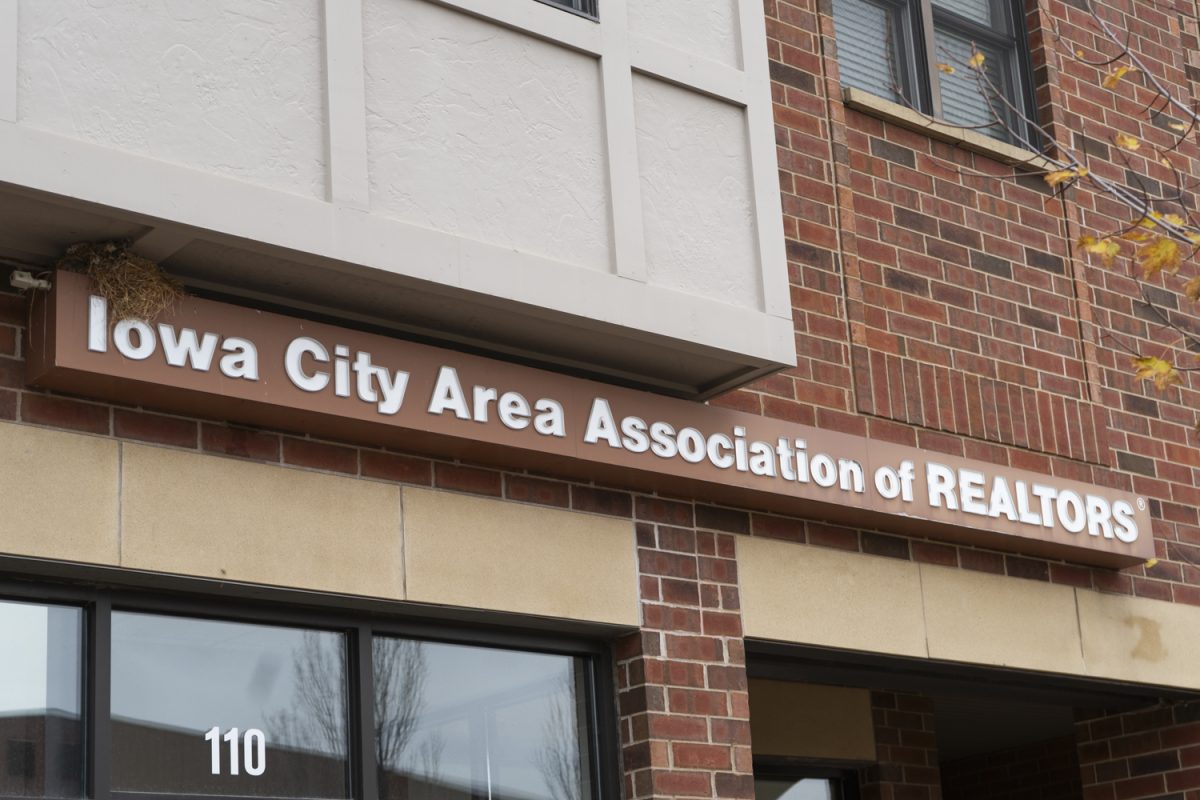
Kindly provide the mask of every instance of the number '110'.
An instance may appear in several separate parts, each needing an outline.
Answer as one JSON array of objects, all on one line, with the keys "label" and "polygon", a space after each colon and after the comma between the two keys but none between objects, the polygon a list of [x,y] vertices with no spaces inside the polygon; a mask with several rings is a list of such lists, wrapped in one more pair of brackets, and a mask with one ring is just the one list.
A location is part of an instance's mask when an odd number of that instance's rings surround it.
[{"label": "number '110'", "polygon": [[205,738],[211,745],[211,775],[222,775],[220,739],[228,743],[229,763],[228,775],[240,775],[240,762],[244,762],[245,773],[252,776],[260,776],[265,772],[266,742],[263,732],[257,729],[249,729],[241,736],[238,728],[231,728],[222,737],[219,726],[214,726],[206,733]]}]

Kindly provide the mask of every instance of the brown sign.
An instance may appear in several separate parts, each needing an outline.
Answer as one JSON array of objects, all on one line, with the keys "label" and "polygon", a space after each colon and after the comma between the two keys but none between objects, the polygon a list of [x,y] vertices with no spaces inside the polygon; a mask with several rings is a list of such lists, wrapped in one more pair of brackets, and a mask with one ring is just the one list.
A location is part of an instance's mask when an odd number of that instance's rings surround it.
[{"label": "brown sign", "polygon": [[38,386],[147,407],[512,468],[525,468],[644,491],[660,491],[728,504],[1106,566],[1128,566],[1154,557],[1150,520],[1144,499],[1111,489],[654,395],[372,334],[195,298],[186,298],[153,323],[110,319],[106,302],[90,293],[87,278],[59,271],[51,293],[36,298],[30,333],[28,381]]}]

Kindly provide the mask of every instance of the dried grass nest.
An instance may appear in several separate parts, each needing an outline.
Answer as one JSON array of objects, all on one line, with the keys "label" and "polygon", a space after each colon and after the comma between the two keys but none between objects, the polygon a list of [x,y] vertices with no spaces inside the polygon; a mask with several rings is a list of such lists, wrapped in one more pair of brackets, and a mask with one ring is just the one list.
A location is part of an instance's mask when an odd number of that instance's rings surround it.
[{"label": "dried grass nest", "polygon": [[163,271],[156,262],[130,252],[128,242],[85,242],[72,245],[57,263],[56,267],[85,274],[91,279],[97,292],[108,301],[111,320],[134,319],[146,322],[152,321],[176,301],[184,296],[184,291],[178,282]]}]

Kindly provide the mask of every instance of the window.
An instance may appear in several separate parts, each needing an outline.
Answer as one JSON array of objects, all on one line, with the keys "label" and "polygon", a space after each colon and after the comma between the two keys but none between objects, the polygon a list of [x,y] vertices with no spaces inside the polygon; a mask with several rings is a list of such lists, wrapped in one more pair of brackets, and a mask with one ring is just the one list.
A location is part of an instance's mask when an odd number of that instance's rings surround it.
[{"label": "window", "polygon": [[6,763],[0,773],[0,797],[38,796],[43,797],[76,798],[84,795],[84,767],[82,761],[82,686],[83,613],[79,607],[0,601],[0,721],[0,737]]},{"label": "window", "polygon": [[[955,125],[975,128],[994,137],[1020,143],[1032,136],[1021,116],[1032,118],[1032,105],[1022,6],[1015,0],[832,0],[842,83],[899,102]],[[984,70],[996,96],[981,92],[976,73],[966,66],[974,50],[984,55]],[[938,69],[940,63],[954,68],[953,73]]]},{"label": "window", "polygon": [[764,765],[755,760],[754,800],[856,800],[859,796],[856,771],[848,769],[824,768],[812,766],[796,766],[783,762]]},{"label": "window", "polygon": [[592,19],[597,19],[597,6],[598,0],[540,0],[546,4],[569,10]]},{"label": "window", "polygon": [[122,800],[169,795],[198,798],[312,798],[316,800],[594,800],[616,783],[601,767],[599,724],[614,725],[595,698],[601,646],[518,633],[456,633],[470,643],[443,641],[444,629],[389,621],[377,612],[368,618],[261,605],[219,607],[206,600],[0,582],[0,791],[0,798],[83,798]]}]

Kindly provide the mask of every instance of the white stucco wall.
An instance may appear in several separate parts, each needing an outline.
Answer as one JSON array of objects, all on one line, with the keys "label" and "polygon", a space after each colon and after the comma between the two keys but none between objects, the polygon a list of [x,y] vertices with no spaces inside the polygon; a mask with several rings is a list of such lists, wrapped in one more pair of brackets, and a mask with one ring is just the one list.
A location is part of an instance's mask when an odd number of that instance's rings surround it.
[{"label": "white stucco wall", "polygon": [[740,36],[736,0],[705,0],[701,3],[694,0],[633,0],[629,4],[629,26],[632,33],[675,47],[690,54],[735,67],[741,67]]},{"label": "white stucco wall", "polygon": [[22,124],[92,143],[231,176],[287,192],[325,197],[326,155],[320,0],[20,0],[18,7],[18,117]]},{"label": "white stucco wall", "polygon": [[[794,360],[762,0],[602,0],[598,22],[534,0],[0,0],[0,182],[90,204],[123,236],[132,225],[148,234],[147,253],[160,261],[202,239],[278,259],[329,276],[345,270],[401,288],[419,283],[437,293],[482,295],[501,312],[470,334],[505,347],[504,314],[550,317],[577,332],[612,330],[611,344],[637,340],[667,349],[669,363],[696,363],[694,384],[671,377],[671,392],[714,386]],[[76,242],[80,226],[63,217],[60,231],[48,222],[38,241]],[[237,284],[244,262],[230,261],[205,278]],[[588,349],[567,355],[588,364]],[[676,362],[674,350],[697,360]],[[291,280],[277,287],[286,299]]]},{"label": "white stucco wall", "polygon": [[746,118],[743,109],[648,77],[636,76],[634,82],[635,111],[649,282],[749,307],[759,305],[759,261],[756,249],[756,225],[750,176]]},{"label": "white stucco wall", "polygon": [[423,0],[364,0],[368,157],[372,210],[416,224],[541,255],[596,270],[611,271],[609,205],[599,64],[594,58]]}]

